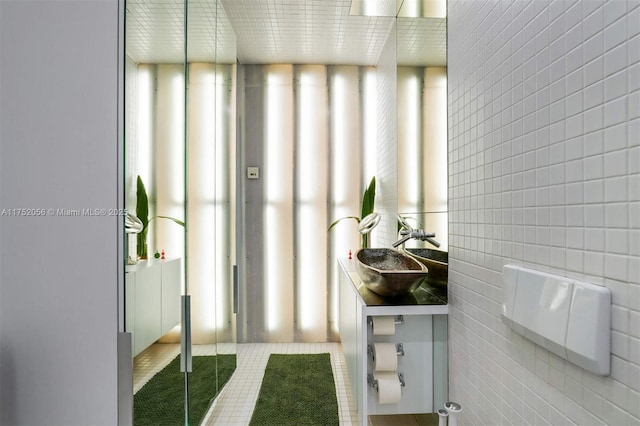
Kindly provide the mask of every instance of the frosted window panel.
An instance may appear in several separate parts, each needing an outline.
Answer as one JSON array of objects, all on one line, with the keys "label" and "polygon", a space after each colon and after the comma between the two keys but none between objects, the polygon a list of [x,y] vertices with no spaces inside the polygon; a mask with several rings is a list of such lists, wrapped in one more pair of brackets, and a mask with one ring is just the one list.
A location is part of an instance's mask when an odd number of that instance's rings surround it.
[{"label": "frosted window panel", "polygon": [[398,171],[398,211],[403,212],[414,212],[421,211],[421,205],[424,197],[422,173],[423,165],[422,108],[422,69],[418,67],[398,67],[398,160],[399,164]]},{"label": "frosted window panel", "polygon": [[325,263],[317,261],[325,256],[327,249],[327,213],[328,165],[328,104],[326,67],[321,65],[304,65],[296,68],[297,121],[296,150],[296,221],[297,261],[296,268],[297,322],[299,330],[299,340],[316,342],[326,340],[326,317],[327,269]]},{"label": "frosted window panel", "polygon": [[[157,88],[156,92],[153,143],[155,151],[153,155],[153,172],[149,180],[145,182],[150,205],[155,205],[155,211],[150,213],[150,217],[157,215],[173,217],[180,220],[184,219],[185,180],[184,157],[184,107],[185,103],[184,86],[184,73],[182,64],[163,64],[156,67]],[[155,236],[155,241],[149,241],[148,253],[151,257],[155,252],[165,250],[167,257],[184,257],[184,228],[169,220],[163,219],[157,219],[150,222]]]},{"label": "frosted window panel", "polygon": [[187,216],[188,230],[187,236],[188,246],[188,274],[189,292],[192,296],[192,339],[195,344],[208,344],[215,343],[215,293],[217,265],[216,258],[216,234],[215,223],[216,219],[215,196],[216,168],[216,105],[215,64],[190,64],[189,73],[188,121],[187,134],[188,176],[187,181],[188,195]]},{"label": "frosted window panel", "polygon": [[293,149],[293,65],[272,65],[265,68],[267,76],[265,121],[266,135],[264,150],[264,215],[265,226],[264,230],[265,296],[267,336],[270,341],[293,341],[293,314],[294,244],[293,225],[294,221],[293,206],[293,162],[294,158]]},{"label": "frosted window panel", "polygon": [[424,69],[423,112],[422,122],[423,130],[423,147],[422,170],[424,194],[424,205],[420,211],[433,212],[447,211],[447,130],[446,67],[428,67]]}]

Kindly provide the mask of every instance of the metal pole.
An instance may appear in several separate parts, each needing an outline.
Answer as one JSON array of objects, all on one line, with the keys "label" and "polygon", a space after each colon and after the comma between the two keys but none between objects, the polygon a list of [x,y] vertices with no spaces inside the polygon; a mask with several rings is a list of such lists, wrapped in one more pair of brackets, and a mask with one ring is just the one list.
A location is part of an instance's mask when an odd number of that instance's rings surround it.
[{"label": "metal pole", "polygon": [[181,345],[180,371],[184,373],[185,377],[185,395],[184,400],[185,426],[189,426],[189,374],[192,370],[191,337],[190,308],[190,295],[182,295],[182,322]]}]

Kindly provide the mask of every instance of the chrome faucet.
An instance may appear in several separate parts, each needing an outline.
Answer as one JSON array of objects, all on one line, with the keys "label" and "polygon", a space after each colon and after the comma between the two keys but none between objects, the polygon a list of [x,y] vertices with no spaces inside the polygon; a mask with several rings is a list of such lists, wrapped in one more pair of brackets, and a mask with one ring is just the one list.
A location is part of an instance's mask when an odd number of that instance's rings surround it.
[{"label": "chrome faucet", "polygon": [[395,248],[403,244],[410,239],[414,239],[428,242],[436,247],[440,247],[440,243],[433,239],[436,236],[434,232],[429,233],[422,230],[404,230],[404,229],[399,232],[404,237],[391,245]]},{"label": "chrome faucet", "polygon": [[440,247],[441,244],[433,238],[437,235],[433,232],[429,233],[419,229],[412,229],[399,215],[398,217],[402,227],[400,231],[400,235],[404,237],[394,243],[391,245],[395,248],[403,244],[410,239],[414,239],[428,242],[437,248]]}]

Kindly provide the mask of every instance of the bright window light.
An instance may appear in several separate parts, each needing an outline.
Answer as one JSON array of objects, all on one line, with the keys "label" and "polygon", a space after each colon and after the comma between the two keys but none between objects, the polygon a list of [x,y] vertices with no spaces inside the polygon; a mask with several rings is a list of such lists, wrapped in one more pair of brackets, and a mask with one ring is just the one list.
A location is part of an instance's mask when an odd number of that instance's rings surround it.
[{"label": "bright window light", "polygon": [[148,65],[140,65],[138,68],[137,123],[137,137],[138,151],[137,156],[138,162],[137,166],[138,174],[147,185],[151,180],[151,165],[150,160],[152,157],[152,127],[153,81],[152,68]]},{"label": "bright window light", "polygon": [[265,276],[265,309],[267,330],[270,334],[268,339],[277,340],[286,340],[292,338],[293,322],[293,225],[293,212],[291,207],[293,200],[293,143],[292,66],[273,65],[265,67],[267,74],[265,125],[266,129],[264,177],[265,208],[264,213],[265,221],[264,234],[265,250],[264,254]]},{"label": "bright window light", "polygon": [[190,64],[190,81],[187,134],[188,176],[187,180],[189,200],[187,207],[189,230],[194,231],[187,234],[189,261],[189,290],[193,297],[194,303],[192,311],[194,343],[204,344],[215,342],[217,304],[216,289],[218,281],[217,275],[219,268],[216,260],[216,249],[217,239],[216,225],[215,189],[213,185],[216,178],[214,163],[215,159],[215,134],[216,130],[215,109],[215,87],[214,80],[215,64]]},{"label": "bright window light", "polygon": [[424,109],[423,121],[424,153],[425,157],[424,162],[427,166],[424,170],[425,181],[432,183],[424,186],[425,202],[424,211],[445,211],[447,207],[447,126],[446,71],[445,67],[427,67],[424,73],[424,95],[423,99]]},{"label": "bright window light", "polygon": [[378,104],[377,99],[377,82],[376,69],[372,67],[365,69],[363,75],[363,100],[362,104],[363,124],[362,128],[364,145],[363,148],[364,152],[363,171],[366,180],[373,176],[377,176],[377,133],[378,113],[377,108]]},{"label": "bright window light", "polygon": [[420,181],[423,160],[420,154],[422,152],[421,123],[420,119],[422,98],[422,90],[419,79],[414,68],[399,69],[398,78],[398,162],[403,165],[398,171],[398,186],[403,189],[398,193],[398,208],[400,212],[412,212],[419,211],[419,202],[422,197]]},{"label": "bright window light", "polygon": [[327,199],[327,169],[328,155],[326,67],[315,65],[301,66],[298,75],[297,98],[298,122],[296,140],[296,161],[297,179],[295,204],[296,208],[296,236],[297,242],[296,269],[298,276],[296,284],[298,327],[301,332],[301,339],[309,341],[319,341],[326,338],[326,266],[317,260],[326,255]]},{"label": "bright window light", "polygon": [[[332,138],[334,143],[335,151],[338,151],[343,147],[347,146],[348,135],[346,131],[346,109],[345,105],[346,89],[346,82],[344,76],[337,72],[333,75],[332,90],[334,94],[331,105],[333,122],[332,129]],[[333,179],[335,183],[332,187],[332,197],[337,204],[345,203],[349,196],[348,185],[340,184],[349,178],[345,172],[349,167],[350,158],[345,152],[341,152],[344,155],[334,155]]]}]

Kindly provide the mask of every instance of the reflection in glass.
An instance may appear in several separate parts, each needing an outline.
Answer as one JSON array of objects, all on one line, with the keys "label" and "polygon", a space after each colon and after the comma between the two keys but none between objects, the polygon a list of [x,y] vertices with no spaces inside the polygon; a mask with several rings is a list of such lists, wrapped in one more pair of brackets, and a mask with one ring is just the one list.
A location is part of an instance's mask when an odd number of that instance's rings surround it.
[{"label": "reflection in glass", "polygon": [[[233,265],[235,261],[235,49],[235,36],[220,4],[215,0],[168,0],[161,2],[145,0],[126,0],[125,131],[125,193],[127,210],[136,211],[136,177],[141,176],[146,185],[149,201],[149,216],[166,215],[186,222],[186,228],[176,226],[172,221],[152,220],[149,227],[148,246],[151,259],[128,268],[126,282],[126,329],[134,334],[134,342],[144,336],[146,344],[136,347],[134,362],[134,392],[138,391],[154,373],[163,369],[179,352],[180,325],[172,330],[148,331],[155,327],[148,312],[137,312],[138,306],[152,306],[150,296],[140,291],[141,274],[153,275],[152,280],[164,291],[168,264],[177,265],[179,270],[169,272],[179,291],[168,303],[179,314],[180,292],[191,295],[193,356],[215,355],[206,361],[212,364],[214,392],[222,387],[235,367],[235,314],[233,308]],[[157,315],[160,320],[165,317],[164,299],[160,299],[162,305]],[[167,258],[152,259],[155,252]],[[183,382],[178,390],[175,395],[185,391]],[[176,410],[184,411],[182,401]],[[135,247],[129,247],[129,253],[135,253]],[[220,354],[232,356],[221,359]]]},{"label": "reflection in glass", "polygon": [[397,16],[404,18],[445,18],[447,5],[445,0],[397,0],[400,4]]},{"label": "reflection in glass", "polygon": [[352,0],[350,10],[350,15],[365,16],[395,16],[401,6],[403,0]]},{"label": "reflection in glass", "polygon": [[[169,257],[182,257],[189,278],[180,286],[192,296],[194,354],[235,354],[236,317],[233,300],[233,265],[237,264],[235,179],[236,171],[236,38],[220,3],[214,0],[188,0],[188,16],[184,16],[185,4],[182,0],[127,0],[126,129],[126,185],[127,209],[135,210],[135,177],[140,174],[146,183],[152,206],[151,216],[159,214],[186,219],[188,235],[169,221],[155,221],[149,240],[150,254],[164,249]],[[447,202],[446,197],[446,112],[443,116],[441,95],[446,89],[446,18],[441,12],[427,12],[437,2],[412,0],[379,2],[391,6],[390,16],[398,16],[393,55],[383,55],[384,63],[379,68],[329,65],[318,75],[321,82],[331,88],[320,103],[332,111],[330,131],[331,151],[345,150],[348,141],[366,140],[374,154],[378,145],[394,146],[395,130],[374,131],[381,120],[368,120],[376,114],[376,97],[392,99],[385,121],[393,121],[397,94],[398,104],[398,211],[414,218],[413,226],[435,231],[440,242],[446,247]],[[332,204],[332,218],[350,214],[359,200],[361,174],[365,180],[386,170],[369,169],[377,162],[354,148],[345,159],[332,159],[331,175],[299,176],[297,217],[318,224],[318,199],[316,190],[323,189]],[[303,300],[301,291],[292,296],[299,307],[293,312],[283,309],[274,315],[273,322],[279,322],[283,313],[287,315],[287,334],[291,334],[295,323],[295,338],[317,340],[336,333],[336,286],[326,289],[299,280],[313,297]],[[316,93],[327,89],[306,88],[306,78],[317,74],[315,66],[295,68],[305,73],[290,82],[299,98],[314,99]],[[301,141],[311,140],[320,133],[311,131],[318,116],[302,108],[295,115],[303,123],[296,138]],[[290,144],[302,169],[321,155],[308,146]],[[333,257],[345,255],[349,246],[337,235],[326,250]],[[263,292],[245,313],[248,319],[257,312],[261,316],[252,325],[265,320]],[[301,265],[308,263],[311,250],[296,257],[287,255],[287,268],[305,271]],[[271,228],[272,237],[259,240],[260,256],[267,244],[285,238]],[[165,347],[178,340],[176,330],[161,339]],[[313,304],[316,293],[322,295],[328,305]],[[216,364],[217,388],[224,384],[221,371]],[[382,84],[389,75],[394,82],[398,76],[398,93],[392,84]],[[273,123],[282,109],[269,108]],[[328,188],[313,186],[313,181],[328,182]],[[273,171],[263,170],[265,179],[274,179]],[[386,194],[395,193],[395,170],[391,186]],[[320,237],[311,240],[324,240],[326,233],[320,225]],[[281,245],[270,251],[275,257],[281,250]],[[296,242],[301,248],[309,236]],[[253,68],[244,65],[248,77]],[[361,129],[352,123],[363,123]]]},{"label": "reflection in glass", "polygon": [[446,18],[446,0],[352,0],[349,14],[356,16],[381,16],[411,18]]},{"label": "reflection in glass", "polygon": [[[220,390],[235,367],[235,315],[233,311],[233,265],[235,261],[235,134],[235,93],[236,69],[235,36],[221,4],[215,0],[188,0],[186,59],[188,76],[186,112],[186,156],[185,185],[188,203],[185,208],[189,227],[186,240],[187,248],[187,281],[191,302],[192,341],[194,358],[206,355],[216,355],[207,362],[216,362],[216,390]],[[233,355],[231,362],[226,355]]]},{"label": "reflection in glass", "polygon": [[[176,358],[179,352],[180,318],[180,294],[184,288],[184,228],[169,220],[152,220],[158,216],[168,216],[184,222],[184,108],[185,102],[184,81],[184,3],[180,0],[161,2],[150,2],[143,0],[126,0],[125,91],[125,206],[129,212],[136,212],[138,176],[144,184],[148,198],[148,232],[147,236],[148,258],[126,267],[125,288],[125,329],[133,335],[134,395],[158,372]],[[134,398],[134,423],[139,424],[149,414],[160,412],[168,402],[139,404],[144,393]],[[171,398],[171,402],[182,414],[183,398]],[[136,253],[136,242],[131,238],[128,253]],[[142,405],[151,409],[146,411],[140,409]],[[176,393],[181,395],[182,387]]]},{"label": "reflection in glass", "polygon": [[[436,233],[436,239],[442,244],[439,250],[448,251],[447,160],[446,49],[446,2],[423,0],[404,0],[397,19],[397,67],[398,137],[398,214],[413,227]],[[411,247],[433,247],[423,242],[413,240],[406,243]]]}]

